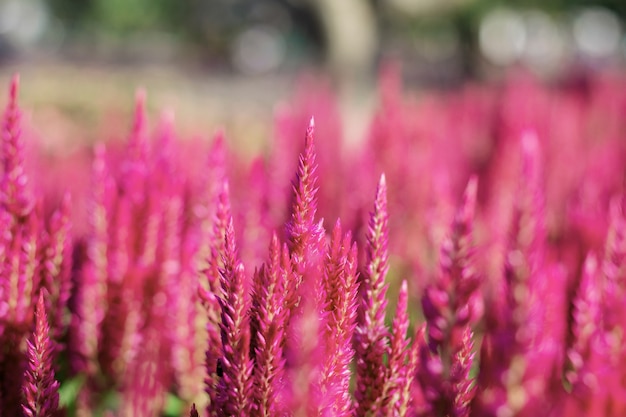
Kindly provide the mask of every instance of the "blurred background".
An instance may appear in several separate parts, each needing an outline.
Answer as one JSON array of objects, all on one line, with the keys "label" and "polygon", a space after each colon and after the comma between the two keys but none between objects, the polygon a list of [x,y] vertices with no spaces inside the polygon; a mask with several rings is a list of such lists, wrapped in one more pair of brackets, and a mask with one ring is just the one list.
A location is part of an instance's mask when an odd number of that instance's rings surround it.
[{"label": "blurred background", "polygon": [[[3,81],[18,70],[24,79],[23,99],[39,110],[37,118],[73,116],[72,128],[89,137],[89,126],[107,116],[105,109],[128,110],[132,104],[132,91],[138,86],[147,87],[153,107],[173,106],[183,123],[192,119],[197,127],[225,124],[235,131],[244,124],[248,135],[263,134],[264,126],[255,133],[254,120],[270,122],[274,104],[289,95],[294,82],[304,71],[327,74],[345,99],[348,125],[358,125],[371,106],[376,77],[381,62],[400,62],[406,85],[422,88],[454,88],[470,80],[497,80],[512,68],[523,67],[550,83],[590,71],[621,68],[626,57],[625,0],[219,0],[0,0],[0,75]],[[70,124],[60,123],[64,135]]]}]

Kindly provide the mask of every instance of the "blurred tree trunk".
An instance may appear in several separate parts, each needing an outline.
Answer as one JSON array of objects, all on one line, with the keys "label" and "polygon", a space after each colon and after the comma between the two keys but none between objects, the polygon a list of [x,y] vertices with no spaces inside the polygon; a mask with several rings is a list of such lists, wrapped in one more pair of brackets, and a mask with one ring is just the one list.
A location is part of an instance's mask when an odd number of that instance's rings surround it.
[{"label": "blurred tree trunk", "polygon": [[374,67],[378,44],[377,24],[372,4],[367,0],[308,0],[315,9],[322,23],[327,42],[328,62],[331,70],[339,79],[342,83],[350,80],[358,82],[368,78]]}]

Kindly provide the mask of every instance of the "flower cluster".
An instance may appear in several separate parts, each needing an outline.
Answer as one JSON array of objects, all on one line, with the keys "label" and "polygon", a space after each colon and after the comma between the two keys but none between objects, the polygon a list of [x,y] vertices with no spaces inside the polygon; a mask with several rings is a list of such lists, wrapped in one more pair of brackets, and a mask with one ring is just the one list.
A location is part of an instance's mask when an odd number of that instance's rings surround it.
[{"label": "flower cluster", "polygon": [[[500,86],[470,86],[453,94],[430,95],[417,101],[403,92],[398,71],[388,68],[381,77],[380,103],[361,149],[342,147],[340,118],[332,95],[322,85],[304,89],[294,105],[279,110],[268,156],[249,163],[230,151],[222,131],[210,143],[176,140],[173,115],[164,113],[155,129],[149,129],[145,92],[138,92],[131,132],[125,144],[99,143],[84,160],[59,172],[37,162],[37,148],[24,146],[30,135],[18,103],[19,78],[12,79],[0,137],[0,416],[403,416],[410,417],[505,416],[620,416],[626,414],[626,347],[626,216],[623,184],[626,81],[616,76],[595,75],[582,84],[543,87],[519,73]],[[87,196],[76,185],[91,165],[91,185]]]}]

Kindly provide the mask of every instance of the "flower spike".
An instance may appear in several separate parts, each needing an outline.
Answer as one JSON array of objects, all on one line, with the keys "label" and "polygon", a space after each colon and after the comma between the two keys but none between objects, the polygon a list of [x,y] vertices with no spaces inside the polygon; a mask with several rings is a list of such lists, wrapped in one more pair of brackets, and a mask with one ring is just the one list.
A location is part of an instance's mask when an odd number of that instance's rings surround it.
[{"label": "flower spike", "polygon": [[25,415],[29,417],[55,417],[57,412],[59,403],[58,383],[55,379],[53,361],[54,346],[50,337],[50,329],[45,310],[44,295],[42,291],[39,297],[36,309],[36,327],[31,340],[27,341],[28,347],[28,365],[25,373],[23,410]]},{"label": "flower spike", "polygon": [[10,83],[9,101],[5,110],[2,123],[1,142],[1,165],[3,172],[2,179],[0,183],[0,194],[1,202],[5,209],[17,218],[26,216],[34,207],[34,201],[27,191],[28,180],[25,172],[24,159],[24,144],[22,136],[21,111],[18,105],[19,75],[15,75]]},{"label": "flower spike", "polygon": [[388,237],[387,188],[384,173],[380,178],[376,193],[374,210],[371,214],[367,235],[367,242],[366,251],[367,257],[366,266],[367,270],[363,280],[363,296],[361,306],[362,321],[356,329],[357,381],[355,396],[357,403],[356,416],[369,415],[371,409],[376,413],[382,399],[386,375],[386,369],[384,363],[384,357],[388,349],[388,331],[385,325],[386,294],[387,288],[385,280],[389,266]]},{"label": "flower spike", "polygon": [[283,355],[283,349],[287,311],[284,304],[284,290],[287,279],[287,272],[281,266],[281,246],[275,233],[271,239],[269,259],[254,276],[253,306],[252,317],[256,322],[254,327],[256,327],[254,347],[255,354],[254,387],[254,399],[256,406],[253,416],[268,417],[280,414],[280,397],[284,382],[285,362]]},{"label": "flower spike", "polygon": [[312,117],[306,132],[304,151],[300,156],[297,174],[293,187],[295,201],[292,208],[291,218],[286,226],[286,230],[295,276],[286,290],[287,296],[287,302],[290,309],[298,307],[300,303],[300,288],[304,280],[309,278],[316,279],[315,275],[320,271],[314,271],[319,265],[323,252],[324,231],[321,222],[316,222],[317,200],[317,167],[314,139],[315,122]]},{"label": "flower spike", "polygon": [[244,273],[243,264],[237,258],[232,215],[230,216],[227,225],[225,237],[225,248],[223,256],[224,265],[220,272],[220,276],[223,294],[220,299],[221,313],[221,323],[222,355],[218,366],[221,365],[222,375],[217,388],[217,405],[223,415],[238,416],[248,416],[252,409],[252,376],[253,364],[249,357],[250,347],[249,313],[247,296],[245,292]]}]

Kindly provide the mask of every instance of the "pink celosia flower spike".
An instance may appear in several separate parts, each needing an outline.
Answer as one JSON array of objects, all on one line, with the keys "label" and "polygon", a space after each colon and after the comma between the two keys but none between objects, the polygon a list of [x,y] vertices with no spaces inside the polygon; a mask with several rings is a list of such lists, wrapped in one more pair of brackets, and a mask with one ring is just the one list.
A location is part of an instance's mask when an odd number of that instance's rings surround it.
[{"label": "pink celosia flower spike", "polygon": [[357,312],[357,298],[358,290],[356,266],[357,245],[352,245],[350,232],[343,236],[341,224],[338,219],[331,235],[330,248],[326,258],[326,265],[323,283],[326,295],[324,316],[326,320],[326,325],[323,333],[325,352],[321,372],[320,393],[325,402],[319,409],[319,415],[349,416],[353,414],[349,388],[351,375],[350,367],[354,352],[352,344],[352,338],[356,324]]},{"label": "pink celosia flower spike", "polygon": [[131,202],[136,205],[142,204],[145,196],[144,184],[148,171],[147,165],[149,148],[147,139],[146,112],[145,106],[146,98],[146,91],[139,89],[136,94],[135,110],[132,131],[127,146],[127,154],[121,167],[123,179],[120,184],[123,193],[129,196]]},{"label": "pink celosia flower spike", "polygon": [[254,396],[255,408],[252,415],[262,417],[270,417],[280,414],[280,395],[285,383],[283,350],[287,308],[284,304],[284,290],[287,283],[287,272],[281,268],[281,246],[275,233],[271,239],[269,260],[255,275],[253,298],[253,305],[252,318],[256,321],[255,344]]},{"label": "pink celosia flower spike", "polygon": [[388,331],[385,325],[386,294],[387,286],[385,280],[388,269],[388,231],[387,188],[384,173],[380,178],[376,194],[374,210],[371,214],[367,234],[366,259],[366,273],[363,280],[361,311],[362,319],[356,330],[356,340],[357,374],[355,395],[357,416],[376,415],[379,411],[387,372],[383,361],[388,349]]},{"label": "pink celosia flower spike", "polygon": [[71,278],[72,247],[70,217],[71,198],[69,194],[64,194],[60,209],[53,214],[50,221],[47,246],[45,250],[43,265],[43,285],[50,295],[48,310],[51,316],[52,327],[55,341],[59,340],[67,325],[65,321],[65,310],[70,294],[72,285]]},{"label": "pink celosia flower spike", "polygon": [[[216,391],[218,378],[217,371],[219,358],[222,354],[221,349],[221,341],[219,332],[221,311],[218,296],[221,290],[220,283],[220,270],[225,263],[226,247],[225,237],[231,217],[231,209],[228,182],[222,177],[219,191],[216,197],[216,210],[213,220],[213,233],[209,257],[206,268],[203,272],[206,279],[205,285],[198,286],[199,296],[207,314],[207,321],[206,326],[208,341],[205,358],[206,374],[205,388],[212,402],[208,409],[215,407],[214,403],[218,395]],[[230,241],[234,244],[234,238]]]},{"label": "pink celosia flower spike", "polygon": [[463,335],[462,346],[453,359],[451,370],[451,381],[454,386],[454,390],[455,396],[453,400],[454,417],[469,417],[471,409],[470,406],[474,398],[476,391],[476,387],[475,379],[470,377],[470,373],[474,357],[473,348],[473,333],[470,327],[466,327]]},{"label": "pink celosia flower spike", "polygon": [[250,415],[252,408],[253,389],[251,376],[253,368],[253,364],[249,357],[250,349],[250,336],[248,302],[245,290],[243,265],[237,257],[232,215],[227,226],[225,238],[224,265],[220,272],[223,295],[220,299],[221,313],[221,323],[222,355],[218,365],[221,369],[222,374],[217,386],[217,404],[220,415],[245,417]]},{"label": "pink celosia flower spike", "polygon": [[[624,302],[626,291],[625,281],[626,273],[626,216],[624,212],[624,196],[612,198],[609,206],[610,224],[608,233],[606,238],[604,258],[601,265],[601,279],[604,289],[601,306],[602,330],[600,334],[604,336],[606,353],[604,361],[608,369],[606,373],[602,378],[607,383],[602,387],[603,394],[610,398],[612,414],[619,415],[626,413],[626,400],[622,383],[624,372],[619,364],[623,363],[626,353],[624,346],[624,336],[617,329],[623,332],[626,327],[626,306]],[[600,353],[597,345],[595,354]],[[596,341],[601,338],[596,337]]]},{"label": "pink celosia flower spike", "polygon": [[421,352],[423,365],[420,369],[419,379],[432,411],[441,415],[455,415],[455,398],[465,393],[458,393],[454,372],[454,368],[460,354],[467,345],[464,337],[476,320],[476,315],[473,309],[473,301],[477,295],[479,279],[474,267],[472,255],[474,249],[472,241],[472,227],[476,201],[477,179],[473,176],[469,181],[465,191],[463,201],[452,223],[450,235],[445,238],[442,244],[440,259],[440,274],[436,283],[426,288],[422,300],[423,309],[427,324],[428,346],[429,352]]},{"label": "pink celosia flower spike", "polygon": [[[488,328],[481,347],[481,370],[479,374],[479,390],[476,407],[482,413],[504,412],[509,413],[527,413],[547,407],[550,402],[548,384],[555,376],[553,370],[561,366],[555,366],[555,349],[537,349],[533,348],[561,330],[552,325],[547,327],[544,301],[546,297],[554,297],[551,292],[564,280],[559,277],[550,277],[545,260],[546,249],[545,220],[545,199],[543,187],[541,147],[537,135],[530,131],[522,135],[521,146],[522,157],[520,177],[506,247],[504,263],[504,280],[487,318]],[[551,298],[551,304],[558,304]]]},{"label": "pink celosia flower spike", "polygon": [[24,168],[24,145],[22,137],[21,112],[17,103],[19,88],[19,75],[15,75],[11,81],[9,99],[4,115],[2,125],[1,140],[2,140],[0,157],[2,162],[3,175],[0,184],[0,196],[3,206],[16,218],[23,217],[31,211],[34,203],[27,191],[27,178]]},{"label": "pink celosia flower spike", "polygon": [[73,365],[76,372],[85,371],[90,374],[95,373],[97,368],[97,359],[101,334],[101,328],[107,309],[107,286],[109,265],[108,256],[108,234],[110,221],[109,214],[112,199],[111,180],[106,159],[106,153],[104,145],[98,145],[95,149],[95,154],[93,164],[93,194],[89,216],[90,224],[90,235],[87,242],[87,259],[81,274],[81,279],[77,289],[76,314],[73,318],[72,327],[72,348],[79,356]]},{"label": "pink celosia flower spike", "polygon": [[299,305],[300,296],[298,290],[305,276],[306,270],[317,263],[323,251],[321,247],[324,233],[321,224],[316,223],[315,217],[317,208],[317,166],[314,145],[314,133],[315,125],[312,117],[306,132],[304,153],[300,156],[296,180],[293,186],[295,199],[292,210],[291,219],[287,225],[286,229],[292,261],[296,275],[287,289],[287,301],[290,308]]},{"label": "pink celosia flower spike", "polygon": [[24,395],[23,410],[28,417],[55,417],[58,409],[59,399],[58,389],[60,384],[55,380],[53,365],[53,344],[49,336],[50,330],[45,310],[44,295],[40,293],[36,309],[36,324],[34,333],[31,340],[27,341],[28,349],[28,361],[23,388]]},{"label": "pink celosia flower spike", "polygon": [[582,400],[588,395],[600,388],[598,369],[594,369],[593,365],[601,356],[603,333],[602,322],[602,295],[600,281],[600,276],[597,259],[593,254],[589,254],[585,260],[581,280],[574,300],[572,313],[573,323],[572,333],[574,337],[573,343],[567,352],[567,364],[568,368],[565,374],[566,381],[571,384],[572,392]]},{"label": "pink celosia flower spike", "polygon": [[199,414],[196,408],[195,402],[193,405],[192,403],[192,408],[190,410],[189,417],[199,417]]},{"label": "pink celosia flower spike", "polygon": [[389,375],[385,385],[383,400],[383,415],[390,417],[399,416],[407,416],[409,412],[410,400],[410,389],[415,371],[412,356],[409,350],[409,345],[410,341],[407,337],[407,332],[409,327],[408,306],[408,289],[406,279],[401,284],[398,300],[395,317],[393,321],[391,343],[388,365],[389,369]]}]

